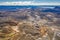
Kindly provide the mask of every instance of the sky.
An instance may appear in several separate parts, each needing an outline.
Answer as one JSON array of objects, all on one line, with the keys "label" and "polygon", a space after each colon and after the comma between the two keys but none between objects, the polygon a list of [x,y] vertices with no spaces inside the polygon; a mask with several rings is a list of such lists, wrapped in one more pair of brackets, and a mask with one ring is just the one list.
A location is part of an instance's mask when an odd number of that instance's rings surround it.
[{"label": "sky", "polygon": [[60,5],[60,0],[0,0],[0,5]]}]

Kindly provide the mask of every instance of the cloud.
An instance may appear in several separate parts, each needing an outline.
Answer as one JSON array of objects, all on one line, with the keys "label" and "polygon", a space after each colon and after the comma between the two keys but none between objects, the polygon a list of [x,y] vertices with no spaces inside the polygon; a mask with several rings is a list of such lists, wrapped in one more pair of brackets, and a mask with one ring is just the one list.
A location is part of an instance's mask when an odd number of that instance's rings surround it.
[{"label": "cloud", "polygon": [[45,2],[43,2],[39,3],[31,1],[26,1],[22,2],[21,1],[17,2],[0,2],[0,5],[60,5],[60,3],[55,3],[49,2],[51,3]]}]

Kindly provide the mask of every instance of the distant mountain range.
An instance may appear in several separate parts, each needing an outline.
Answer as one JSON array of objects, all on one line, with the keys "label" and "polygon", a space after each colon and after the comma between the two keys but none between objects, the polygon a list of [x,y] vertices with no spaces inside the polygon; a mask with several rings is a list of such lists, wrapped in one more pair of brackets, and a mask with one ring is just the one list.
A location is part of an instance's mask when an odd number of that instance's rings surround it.
[{"label": "distant mountain range", "polygon": [[16,11],[16,9],[28,8],[33,9],[38,9],[36,8],[43,9],[40,11],[45,12],[60,12],[60,6],[0,6],[0,10],[5,10],[12,11]]}]

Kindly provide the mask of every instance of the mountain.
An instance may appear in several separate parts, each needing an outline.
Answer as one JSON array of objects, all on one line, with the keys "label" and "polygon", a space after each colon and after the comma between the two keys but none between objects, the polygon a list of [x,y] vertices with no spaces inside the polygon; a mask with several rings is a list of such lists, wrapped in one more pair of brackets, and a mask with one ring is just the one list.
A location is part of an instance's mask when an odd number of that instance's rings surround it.
[{"label": "mountain", "polygon": [[[0,6],[0,39],[3,40],[52,40],[54,38],[54,40],[56,39],[59,40],[60,40],[60,35],[59,37],[60,33],[60,6]],[[57,38],[55,38],[55,37],[56,37]]]}]

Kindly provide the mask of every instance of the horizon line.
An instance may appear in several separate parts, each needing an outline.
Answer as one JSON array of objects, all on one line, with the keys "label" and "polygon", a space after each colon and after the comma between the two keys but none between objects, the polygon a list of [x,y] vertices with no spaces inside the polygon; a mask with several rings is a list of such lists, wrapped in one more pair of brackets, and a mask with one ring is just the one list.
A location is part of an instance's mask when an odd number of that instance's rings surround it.
[{"label": "horizon line", "polygon": [[48,2],[50,3],[46,2],[38,2],[40,3],[31,1],[26,1],[22,2],[20,1],[18,2],[0,2],[0,5],[19,5],[17,6],[22,5],[20,6],[27,5],[37,5],[35,6],[44,5],[60,5],[60,3],[58,2],[52,3],[54,2]]}]

